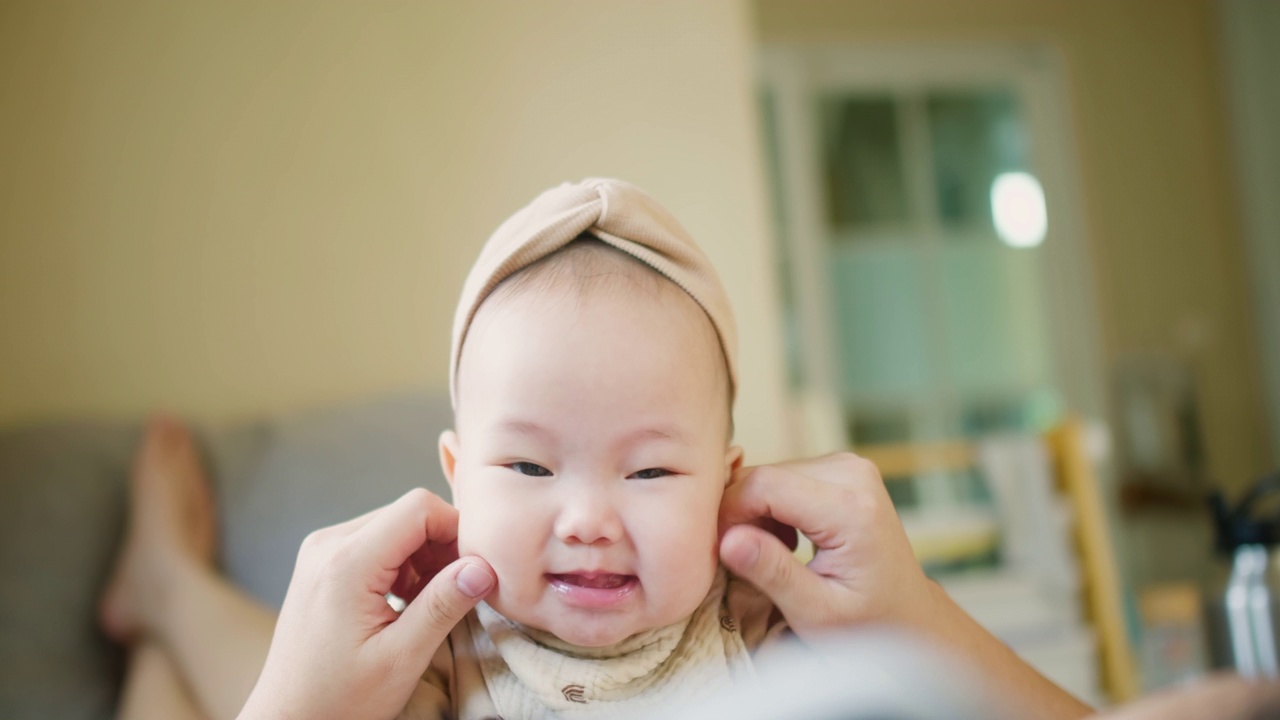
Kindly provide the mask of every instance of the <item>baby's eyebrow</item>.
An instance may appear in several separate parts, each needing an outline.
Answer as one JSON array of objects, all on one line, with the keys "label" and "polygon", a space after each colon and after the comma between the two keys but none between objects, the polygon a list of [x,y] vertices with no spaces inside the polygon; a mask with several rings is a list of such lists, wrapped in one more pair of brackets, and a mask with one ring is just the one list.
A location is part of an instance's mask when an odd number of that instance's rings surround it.
[{"label": "baby's eyebrow", "polygon": [[[640,428],[623,436],[619,440],[619,445],[629,445],[648,440],[657,440],[666,441],[682,444],[688,444],[688,438],[685,432],[678,428],[666,425]],[[507,419],[497,424],[497,429],[522,435],[530,436],[542,439],[554,439],[555,433],[533,421],[518,419]]]},{"label": "baby's eyebrow", "polygon": [[546,429],[534,422],[524,420],[513,419],[500,422],[497,428],[523,435],[528,435],[545,438],[551,435]]},{"label": "baby's eyebrow", "polygon": [[684,433],[677,428],[668,426],[642,428],[631,433],[623,438],[623,443],[633,443],[645,440],[663,440],[678,443],[687,443],[687,439]]}]

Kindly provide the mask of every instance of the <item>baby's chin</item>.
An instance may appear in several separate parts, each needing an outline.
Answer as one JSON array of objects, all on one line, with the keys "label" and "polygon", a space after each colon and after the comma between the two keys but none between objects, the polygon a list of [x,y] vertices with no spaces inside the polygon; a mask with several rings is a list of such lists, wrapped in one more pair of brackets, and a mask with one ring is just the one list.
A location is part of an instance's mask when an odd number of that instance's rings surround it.
[{"label": "baby's chin", "polygon": [[580,623],[566,622],[559,624],[563,627],[549,628],[545,629],[564,642],[575,646],[587,648],[596,648],[605,647],[619,643],[633,635],[650,628],[642,627],[629,629],[625,628],[619,628],[615,623],[611,626],[608,622],[600,623],[598,627],[591,627]]},{"label": "baby's chin", "polygon": [[624,614],[613,613],[587,614],[585,618],[574,612],[529,613],[527,605],[505,603],[500,595],[487,597],[486,602],[496,611],[508,619],[533,629],[552,634],[564,642],[578,647],[591,648],[604,647],[618,643],[633,635],[652,628],[634,616],[628,617]]}]

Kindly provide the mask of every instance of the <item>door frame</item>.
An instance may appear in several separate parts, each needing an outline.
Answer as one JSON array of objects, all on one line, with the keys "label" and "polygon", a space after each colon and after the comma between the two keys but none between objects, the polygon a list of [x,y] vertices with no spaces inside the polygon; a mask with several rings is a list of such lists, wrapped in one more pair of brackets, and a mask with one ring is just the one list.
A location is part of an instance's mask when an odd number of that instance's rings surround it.
[{"label": "door frame", "polygon": [[1233,124],[1237,183],[1248,264],[1252,276],[1253,302],[1265,388],[1272,465],[1280,465],[1280,205],[1274,201],[1280,191],[1280,167],[1273,161],[1280,156],[1280,93],[1273,78],[1280,51],[1271,32],[1280,28],[1280,8],[1268,0],[1225,0],[1219,5],[1230,115]]},{"label": "door frame", "polygon": [[[903,44],[769,44],[761,47],[756,58],[759,83],[771,98],[778,165],[779,228],[790,258],[789,271],[801,348],[802,404],[815,398],[842,399],[835,342],[835,323],[820,182],[819,129],[814,94],[826,90],[897,94],[944,88],[1009,87],[1018,96],[1031,137],[1030,160],[1043,187],[1051,224],[1043,245],[1042,276],[1054,361],[1053,376],[1070,411],[1094,421],[1106,418],[1106,387],[1101,350],[1097,295],[1088,246],[1063,58],[1052,48],[1038,45]],[[818,437],[842,437],[848,447],[842,408],[832,407],[802,414],[809,423],[824,425],[807,429]]]}]

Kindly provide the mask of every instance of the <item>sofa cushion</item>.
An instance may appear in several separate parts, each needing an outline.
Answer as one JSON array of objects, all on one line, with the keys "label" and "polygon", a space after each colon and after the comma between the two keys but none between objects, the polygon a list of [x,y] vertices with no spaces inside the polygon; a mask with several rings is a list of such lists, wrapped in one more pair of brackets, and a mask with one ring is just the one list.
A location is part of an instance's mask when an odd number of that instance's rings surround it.
[{"label": "sofa cushion", "polygon": [[[112,718],[122,675],[122,654],[97,630],[96,601],[109,575],[125,526],[128,469],[140,435],[140,423],[69,422],[22,427],[0,432],[0,708],[5,718]],[[217,476],[243,471],[258,448],[262,428],[246,424],[235,429],[197,433],[211,473]]]},{"label": "sofa cushion", "polygon": [[276,608],[282,603],[301,541],[312,530],[349,519],[392,501],[412,488],[422,486],[448,499],[450,494],[439,465],[437,443],[440,432],[451,424],[452,412],[447,395],[405,394],[303,415],[273,424],[266,450],[247,473],[229,476],[219,498],[223,522],[223,556],[228,576],[256,597]]},{"label": "sofa cushion", "polygon": [[[94,719],[114,717],[123,668],[123,655],[96,629],[96,601],[111,571],[125,527],[128,471],[140,436],[140,422],[67,422],[0,430],[0,715],[7,720],[46,718]],[[300,542],[311,530],[348,519],[395,499],[413,486],[422,486],[449,498],[436,453],[438,433],[452,422],[448,395],[406,394],[265,422],[196,429],[197,439],[215,491],[222,534],[221,557],[229,578],[275,607],[282,601]]]}]

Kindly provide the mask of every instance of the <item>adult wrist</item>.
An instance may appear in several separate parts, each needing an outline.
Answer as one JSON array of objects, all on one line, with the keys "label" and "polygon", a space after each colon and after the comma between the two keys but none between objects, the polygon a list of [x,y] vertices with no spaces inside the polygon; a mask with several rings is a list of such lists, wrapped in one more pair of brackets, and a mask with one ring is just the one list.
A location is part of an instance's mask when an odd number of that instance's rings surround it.
[{"label": "adult wrist", "polygon": [[957,606],[938,582],[924,576],[920,591],[914,595],[911,602],[905,604],[905,616],[902,623],[909,631],[935,641],[947,641],[955,624],[952,615]]}]

